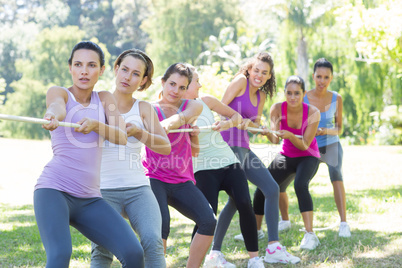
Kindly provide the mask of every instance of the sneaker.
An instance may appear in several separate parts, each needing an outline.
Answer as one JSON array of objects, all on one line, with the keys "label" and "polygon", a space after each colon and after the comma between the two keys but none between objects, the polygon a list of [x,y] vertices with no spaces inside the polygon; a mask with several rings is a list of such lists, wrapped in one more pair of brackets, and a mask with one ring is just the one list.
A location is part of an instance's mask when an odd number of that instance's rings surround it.
[{"label": "sneaker", "polygon": [[265,262],[270,263],[283,263],[287,264],[288,263],[295,264],[300,262],[300,258],[297,257],[292,255],[286,251],[286,247],[280,245],[272,252],[271,253],[267,247],[266,250],[266,254],[264,260]]},{"label": "sneaker", "polygon": [[306,232],[301,242],[300,247],[301,249],[314,250],[320,243],[318,238],[314,232]]},{"label": "sneaker", "polygon": [[290,220],[284,221],[285,220],[281,220],[280,222],[279,220],[278,227],[278,231],[281,232],[287,230],[291,228],[291,224]]},{"label": "sneaker", "polygon": [[[259,229],[257,233],[258,235],[258,239],[262,239],[266,236],[265,235],[262,229],[260,231]],[[234,237],[235,240],[244,241],[243,235],[241,234],[239,234]]]},{"label": "sneaker", "polygon": [[262,259],[258,257],[254,257],[254,258],[249,259],[247,268],[263,268],[265,267]]},{"label": "sneaker", "polygon": [[345,222],[341,222],[339,229],[339,236],[342,237],[351,237],[351,234],[349,225]]},{"label": "sneaker", "polygon": [[226,261],[223,254],[219,251],[212,250],[205,258],[205,261],[203,267],[206,268],[236,268],[236,265]]}]

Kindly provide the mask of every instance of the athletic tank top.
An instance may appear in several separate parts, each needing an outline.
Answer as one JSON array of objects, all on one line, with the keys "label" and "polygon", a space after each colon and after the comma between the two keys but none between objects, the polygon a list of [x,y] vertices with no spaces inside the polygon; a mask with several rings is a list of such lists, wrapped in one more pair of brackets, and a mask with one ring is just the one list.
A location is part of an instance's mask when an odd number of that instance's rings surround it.
[{"label": "athletic tank top", "polygon": [[[73,128],[65,127],[58,127],[54,131],[50,131],[53,153],[53,157],[49,163],[45,166],[42,173],[38,179],[35,189],[45,188],[49,188],[58,190],[79,198],[86,198],[101,197],[100,190],[100,169],[103,138],[93,131],[88,134],[75,132]],[[85,117],[95,119],[105,124],[105,112],[97,92],[92,92],[91,97],[90,104],[86,107],[76,101],[74,96],[68,89],[64,88],[68,95],[68,100],[66,104],[66,118],[62,121],[75,123]]]},{"label": "athletic tank top", "polygon": [[[319,158],[320,155],[315,137],[307,150],[303,151],[294,146],[290,140],[286,139],[283,140],[282,147],[280,153],[281,154],[291,158],[309,156],[313,156]],[[281,104],[281,113],[280,130],[286,130],[296,135],[303,135],[308,125],[308,112],[309,108],[307,104],[303,102],[303,108],[302,127],[299,129],[295,129],[288,126],[287,121],[287,103],[286,101]]]},{"label": "athletic tank top", "polygon": [[[101,172],[100,176],[101,180],[101,189],[124,188],[128,187],[133,188],[148,185],[150,185],[149,180],[144,173],[144,169],[141,162],[141,149],[143,144],[133,136],[129,136],[128,139],[127,145],[117,145],[105,140],[102,156]],[[139,108],[140,101],[136,100],[129,112],[122,115],[126,123],[130,123],[137,126],[138,128],[145,129],[141,116]]]},{"label": "athletic tank top", "polygon": [[[332,95],[331,103],[329,108],[326,112],[322,112],[320,113],[321,117],[318,128],[334,128],[334,126],[336,110],[337,93],[332,91],[330,92],[334,95]],[[321,136],[316,136],[317,143],[319,148],[322,147],[338,142],[339,142],[339,136],[337,135],[319,135]],[[308,104],[309,104],[307,93],[304,98],[304,102]]]},{"label": "athletic tank top", "polygon": [[[173,133],[167,134],[171,144],[171,153],[168,155],[159,154],[145,147],[145,154],[142,161],[145,171],[145,175],[151,178],[157,179],[163,182],[174,184],[183,183],[190,180],[195,184],[192,161],[191,145],[190,140],[190,135],[186,131],[181,133]],[[160,104],[153,104],[156,110],[160,121],[163,121],[166,117],[159,105]],[[184,111],[189,100],[185,100],[180,107],[178,112]],[[189,128],[191,125],[185,124],[179,128]]]},{"label": "athletic tank top", "polygon": [[[249,81],[247,78],[247,86],[245,91],[243,95],[235,97],[232,101],[228,106],[238,112],[243,118],[247,118],[254,121],[258,115],[258,108],[260,101],[260,93],[258,90],[257,99],[257,106],[255,106],[251,103],[249,91]],[[220,132],[225,142],[227,142],[229,146],[235,146],[250,149],[249,144],[249,138],[247,130],[241,130],[236,127]]]},{"label": "athletic tank top", "polygon": [[[193,157],[193,165],[194,173],[198,171],[204,170],[219,169],[235,163],[239,163],[239,161],[232,151],[228,145],[223,139],[219,132],[213,131],[207,131],[199,133],[199,139],[200,151],[198,157]],[[197,118],[197,126],[201,127],[205,126],[209,126],[215,122],[214,116],[210,109],[201,99],[196,99],[201,102],[203,106],[202,114]]]}]

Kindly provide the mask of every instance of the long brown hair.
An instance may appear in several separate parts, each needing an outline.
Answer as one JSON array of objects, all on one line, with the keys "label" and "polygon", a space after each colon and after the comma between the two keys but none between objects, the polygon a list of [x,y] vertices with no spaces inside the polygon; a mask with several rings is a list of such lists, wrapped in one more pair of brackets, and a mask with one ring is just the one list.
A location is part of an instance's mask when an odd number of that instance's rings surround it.
[{"label": "long brown hair", "polygon": [[267,80],[267,81],[259,90],[264,91],[268,97],[268,94],[270,98],[272,98],[274,93],[276,90],[276,81],[274,69],[274,63],[272,57],[269,53],[265,52],[260,52],[252,58],[251,59],[247,61],[247,63],[242,66],[239,71],[236,75],[242,74],[249,78],[250,74],[249,75],[249,71],[254,65],[257,61],[260,61],[268,63],[270,67],[270,70],[271,78]]}]

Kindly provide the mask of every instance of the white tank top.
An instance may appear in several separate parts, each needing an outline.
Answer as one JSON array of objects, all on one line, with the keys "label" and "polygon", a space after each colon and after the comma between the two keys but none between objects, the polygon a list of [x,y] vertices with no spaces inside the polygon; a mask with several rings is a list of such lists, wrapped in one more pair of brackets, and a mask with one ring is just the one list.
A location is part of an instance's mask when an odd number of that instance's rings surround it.
[{"label": "white tank top", "polygon": [[[239,161],[233,152],[228,145],[223,139],[220,133],[213,131],[208,132],[201,132],[198,137],[199,139],[200,151],[198,157],[193,158],[193,165],[194,173],[203,170],[220,169],[235,163],[239,163]],[[201,114],[197,119],[196,124],[200,127],[205,126],[209,126],[215,122],[214,116],[210,108],[200,99],[196,99],[203,104],[203,109]]]},{"label": "white tank top", "polygon": [[[130,188],[150,185],[148,177],[145,176],[143,167],[141,161],[141,149],[144,145],[134,137],[130,136],[128,139],[127,145],[118,145],[105,141],[104,144],[102,156],[101,171],[101,189],[124,188]],[[139,110],[139,100],[136,100],[130,111],[122,115],[126,123],[131,123],[140,128],[145,129]]]}]

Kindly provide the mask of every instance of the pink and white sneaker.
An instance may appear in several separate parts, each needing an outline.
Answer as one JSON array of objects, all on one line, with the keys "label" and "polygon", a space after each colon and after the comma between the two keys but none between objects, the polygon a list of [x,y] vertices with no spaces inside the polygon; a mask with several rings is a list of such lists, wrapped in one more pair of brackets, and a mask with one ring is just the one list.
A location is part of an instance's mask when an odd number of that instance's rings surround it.
[{"label": "pink and white sneaker", "polygon": [[266,249],[266,254],[264,260],[265,262],[270,263],[288,263],[295,264],[300,262],[300,258],[297,257],[292,255],[286,251],[286,247],[283,246],[279,244],[276,249],[272,252],[267,248]]}]

